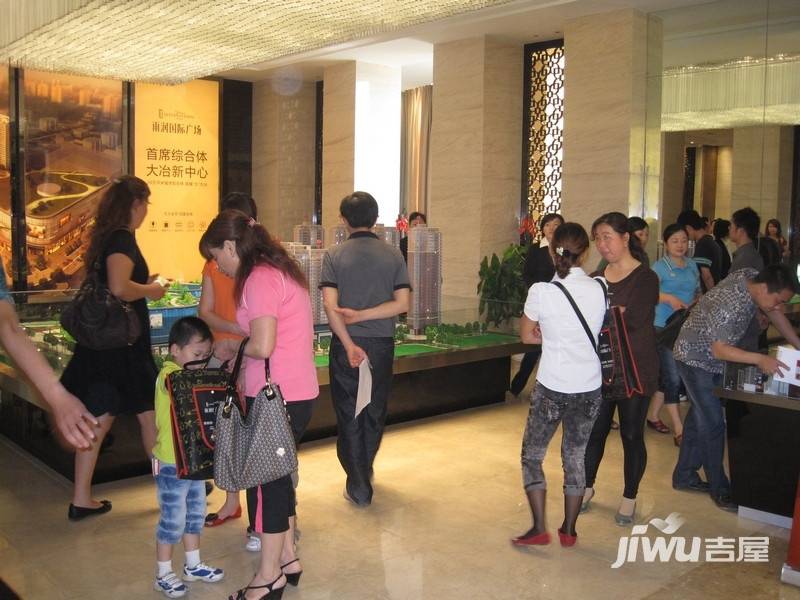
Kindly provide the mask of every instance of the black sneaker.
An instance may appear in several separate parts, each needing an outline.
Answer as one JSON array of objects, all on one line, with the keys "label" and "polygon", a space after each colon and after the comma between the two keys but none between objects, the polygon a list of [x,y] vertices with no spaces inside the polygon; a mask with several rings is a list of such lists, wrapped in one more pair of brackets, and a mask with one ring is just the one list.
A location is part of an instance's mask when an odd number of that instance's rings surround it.
[{"label": "black sneaker", "polygon": [[709,493],[710,487],[708,483],[702,480],[698,480],[695,482],[693,482],[687,485],[679,485],[673,484],[673,489],[680,491],[689,491],[698,492]]},{"label": "black sneaker", "polygon": [[716,495],[711,494],[711,498],[718,508],[730,512],[738,512],[738,505],[734,503],[730,496],[729,492],[723,492],[723,493]]}]

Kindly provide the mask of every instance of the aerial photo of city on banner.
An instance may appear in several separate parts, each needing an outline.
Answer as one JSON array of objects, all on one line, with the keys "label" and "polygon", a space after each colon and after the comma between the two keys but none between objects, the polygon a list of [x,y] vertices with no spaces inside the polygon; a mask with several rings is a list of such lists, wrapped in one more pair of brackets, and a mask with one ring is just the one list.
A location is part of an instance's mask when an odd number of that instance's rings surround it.
[{"label": "aerial photo of city on banner", "polygon": [[[28,272],[28,286],[33,289],[63,289],[76,286],[82,276],[84,264],[83,256],[88,243],[88,229],[93,219],[93,213],[103,189],[122,170],[122,87],[121,82],[25,70],[24,74],[25,154],[25,184]],[[0,253],[6,270],[10,275],[11,237],[10,182],[8,177],[9,151],[6,144],[0,143]],[[0,140],[9,140],[1,129],[8,126],[7,105],[8,81],[6,74],[0,82]]]}]

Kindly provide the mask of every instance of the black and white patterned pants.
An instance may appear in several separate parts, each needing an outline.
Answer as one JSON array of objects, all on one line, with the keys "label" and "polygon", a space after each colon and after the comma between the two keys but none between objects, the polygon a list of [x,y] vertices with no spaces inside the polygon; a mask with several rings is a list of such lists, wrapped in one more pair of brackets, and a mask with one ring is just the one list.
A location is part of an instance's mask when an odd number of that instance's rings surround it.
[{"label": "black and white patterned pants", "polygon": [[537,381],[531,399],[531,405],[523,441],[521,458],[522,462],[523,482],[526,490],[547,488],[542,464],[548,445],[560,423],[564,423],[561,450],[564,473],[564,495],[583,496],[585,489],[585,449],[602,400],[601,389],[580,393],[562,393],[550,390]]}]

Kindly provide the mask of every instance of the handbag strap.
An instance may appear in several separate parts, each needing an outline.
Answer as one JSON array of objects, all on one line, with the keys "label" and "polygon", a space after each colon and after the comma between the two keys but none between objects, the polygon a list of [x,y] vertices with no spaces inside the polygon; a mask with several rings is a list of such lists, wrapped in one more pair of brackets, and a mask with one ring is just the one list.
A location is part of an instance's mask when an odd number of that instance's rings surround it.
[{"label": "handbag strap", "polygon": [[237,391],[237,384],[243,358],[245,346],[249,340],[249,337],[245,337],[240,344],[235,361],[233,369],[227,383],[226,390],[226,396],[223,408],[223,415],[227,418],[230,414],[234,398],[236,397]]},{"label": "handbag strap", "polygon": [[589,339],[593,349],[597,354],[598,350],[597,345],[593,335],[585,319],[575,301],[564,285],[557,281],[552,281],[551,283],[560,289],[564,294],[572,307],[580,322]]},{"label": "handbag strap", "polygon": [[270,363],[268,356],[264,361],[265,367],[265,378],[266,382],[265,387],[265,392],[268,399],[271,400],[276,397],[276,393],[273,384],[271,380]]}]

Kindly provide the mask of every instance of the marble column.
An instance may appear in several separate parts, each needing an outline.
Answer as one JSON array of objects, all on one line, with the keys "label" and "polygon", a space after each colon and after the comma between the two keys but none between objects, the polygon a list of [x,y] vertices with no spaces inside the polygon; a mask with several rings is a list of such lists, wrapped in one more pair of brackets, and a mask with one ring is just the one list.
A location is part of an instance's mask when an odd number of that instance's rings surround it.
[{"label": "marble column", "polygon": [[259,211],[259,219],[272,234],[283,240],[292,240],[293,226],[311,218],[314,208],[314,187],[316,90],[313,82],[297,82],[296,89],[282,89],[269,80],[254,84],[253,101],[253,195]]},{"label": "marble column", "polygon": [[562,212],[568,220],[577,221],[588,228],[600,214],[611,211],[639,215],[651,220],[659,218],[661,78],[662,27],[659,20],[636,10],[626,9],[573,19],[565,24],[565,110]]},{"label": "marble column", "polygon": [[502,252],[504,248],[518,239],[517,222],[520,209],[521,120],[522,108],[523,57],[521,46],[486,36],[435,45],[430,158],[429,224],[442,230],[443,250],[443,289],[445,310],[458,306],[475,304],[479,265],[484,256]]},{"label": "marble column", "polygon": [[685,132],[665,132],[662,136],[661,163],[662,182],[661,189],[661,222],[667,224],[673,223],[682,209],[683,198],[684,176]]},{"label": "marble column", "polygon": [[356,190],[367,191],[375,197],[380,207],[379,221],[393,226],[399,210],[401,82],[400,68],[351,61],[326,68],[324,72],[323,127],[322,225],[328,228],[338,223],[340,199]]},{"label": "marble column", "polygon": [[342,198],[354,191],[355,179],[354,165],[355,161],[355,115],[356,81],[356,61],[350,61],[328,67],[324,69],[322,180],[322,223],[326,230],[339,222],[339,204]]},{"label": "marble column", "polygon": [[793,136],[791,127],[772,126],[735,128],[733,133],[732,188],[731,210],[734,211],[745,206],[750,206],[760,214],[763,224],[770,218],[778,218],[786,230],[790,216],[792,166],[793,152]]}]

